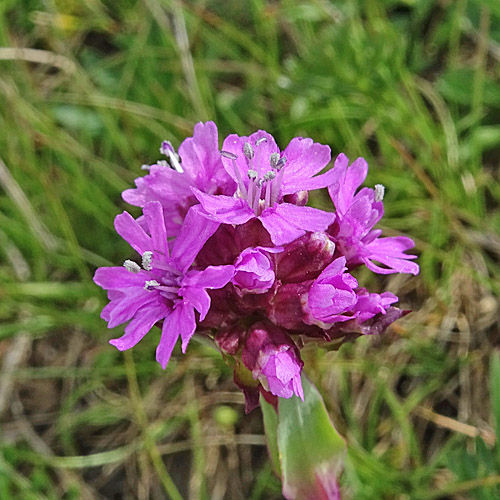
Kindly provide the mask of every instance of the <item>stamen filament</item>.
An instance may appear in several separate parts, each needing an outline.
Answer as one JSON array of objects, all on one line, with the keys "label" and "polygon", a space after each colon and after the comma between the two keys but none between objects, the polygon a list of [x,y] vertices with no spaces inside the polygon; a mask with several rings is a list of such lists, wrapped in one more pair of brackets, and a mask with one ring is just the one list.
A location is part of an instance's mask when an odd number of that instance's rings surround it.
[{"label": "stamen filament", "polygon": [[255,194],[252,205],[251,205],[253,210],[256,215],[259,215],[260,209],[260,200],[262,188],[262,181],[260,178],[256,183],[256,188]]},{"label": "stamen filament", "polygon": [[265,190],[266,188],[265,197],[265,208],[269,208],[271,206],[270,204],[271,194],[272,180],[268,180],[265,184]]},{"label": "stamen filament", "polygon": [[243,179],[240,172],[234,159],[232,159],[233,170],[238,181],[238,185],[241,193],[243,197],[247,197],[247,190],[244,184]]},{"label": "stamen filament", "polygon": [[280,190],[284,173],[284,168],[281,168],[278,172],[277,176],[273,180],[273,195],[271,199],[271,206],[272,206],[277,202],[279,198]]},{"label": "stamen filament", "polygon": [[220,152],[222,156],[231,160],[235,177],[236,177],[239,189],[243,197],[246,198],[247,196],[247,190],[244,183],[240,170],[239,170],[235,160],[239,157],[238,156],[228,151],[223,151]]}]

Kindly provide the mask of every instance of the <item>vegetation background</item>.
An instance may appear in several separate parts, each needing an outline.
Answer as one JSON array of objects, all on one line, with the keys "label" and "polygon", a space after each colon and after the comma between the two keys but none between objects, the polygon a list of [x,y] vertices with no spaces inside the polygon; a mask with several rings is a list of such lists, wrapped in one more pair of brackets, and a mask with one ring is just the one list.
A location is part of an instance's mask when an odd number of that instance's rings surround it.
[{"label": "vegetation background", "polygon": [[[342,481],[348,500],[499,499],[500,495],[500,449],[494,434],[500,427],[500,357],[494,352],[500,341],[500,119],[500,3],[496,0],[258,0],[238,1],[216,0],[1,0],[0,13],[0,499],[11,500],[281,499],[280,486],[267,461],[260,411],[244,416],[243,400],[219,354],[193,342],[184,356],[177,351],[165,372],[154,362],[155,334],[149,334],[133,352],[121,354],[107,344],[123,330],[108,331],[99,314],[106,297],[91,281],[96,266],[118,264],[130,256],[130,248],[113,232],[113,217],[127,207],[119,195],[141,174],[140,165],[158,160],[160,140],[170,139],[177,147],[198,121],[215,119],[222,137],[231,132],[246,134],[263,127],[284,147],[293,136],[311,137],[354,159],[364,155],[371,167],[367,185],[386,184],[384,230],[389,235],[405,233],[415,239],[421,270],[419,277],[359,275],[361,281],[375,290],[389,289],[401,296],[401,305],[414,311],[379,338],[363,338],[332,353],[322,349],[307,353],[307,372],[320,389],[338,429],[348,438],[349,453]],[[317,196],[315,204],[327,207],[327,200]]]}]

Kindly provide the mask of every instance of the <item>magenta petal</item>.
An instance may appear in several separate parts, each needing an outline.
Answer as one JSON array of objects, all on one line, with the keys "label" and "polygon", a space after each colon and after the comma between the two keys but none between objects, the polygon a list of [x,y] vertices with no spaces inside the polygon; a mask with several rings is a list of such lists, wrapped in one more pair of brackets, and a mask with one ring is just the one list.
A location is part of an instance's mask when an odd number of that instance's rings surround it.
[{"label": "magenta petal", "polygon": [[152,243],[152,250],[159,252],[165,257],[169,258],[169,251],[167,238],[167,234],[165,228],[165,224],[162,206],[159,202],[154,201],[147,203],[143,210],[144,216],[151,235]]},{"label": "magenta petal", "polygon": [[254,213],[245,200],[237,198],[221,195],[210,195],[202,192],[195,188],[191,188],[194,194],[206,212],[213,217],[211,218],[221,223],[241,225],[254,217]]},{"label": "magenta petal", "polygon": [[180,303],[165,320],[163,325],[161,338],[156,353],[156,358],[158,362],[165,369],[177,339],[180,335],[182,339],[182,352],[185,352],[188,343],[196,328],[196,324],[193,306]]},{"label": "magenta petal", "polygon": [[193,287],[198,287],[214,289],[222,288],[224,286],[230,281],[234,274],[234,266],[230,265],[224,266],[210,266],[201,271],[189,271],[186,275],[183,281],[183,284]]},{"label": "magenta petal", "polygon": [[146,192],[147,188],[145,185],[144,178],[140,177],[135,180],[136,188],[126,189],[128,190],[123,191],[122,196],[123,200],[130,204],[134,206],[144,206],[147,201],[147,197]]},{"label": "magenta petal", "polygon": [[[419,267],[417,263],[397,258],[392,258],[387,256],[375,255],[371,255],[367,258],[363,259],[364,262],[369,269],[374,272],[380,274],[407,273],[415,275],[419,274]],[[386,266],[387,267],[380,267],[369,259],[372,259]]]},{"label": "magenta petal", "polygon": [[190,208],[187,214],[179,236],[175,239],[172,250],[171,258],[176,261],[181,271],[185,271],[192,263],[201,249],[208,239],[212,236],[219,226],[219,223],[205,218],[200,213],[199,205]]},{"label": "magenta petal", "polygon": [[[234,134],[229,135],[224,141],[222,150],[232,153],[238,157],[235,161],[243,179],[246,179],[246,175],[248,167],[247,161],[243,153],[244,144],[247,142],[253,147],[256,152],[258,151],[259,158],[268,159],[272,153],[279,153],[279,149],[272,135],[264,131],[260,130],[247,137]],[[224,157],[222,159],[224,167],[229,175],[237,182],[237,177],[234,173],[232,160]],[[261,172],[261,162],[256,162],[254,165],[260,176],[266,172]],[[267,139],[256,147],[255,143],[262,139]],[[268,165],[266,160],[266,165]]]},{"label": "magenta petal", "polygon": [[375,241],[368,246],[374,253],[383,253],[395,255],[403,255],[404,258],[408,258],[412,259],[417,257],[416,256],[403,254],[403,252],[410,249],[414,247],[414,242],[410,238],[403,236],[398,236],[396,237],[390,237],[380,238]]},{"label": "magenta petal", "polygon": [[300,176],[290,177],[288,179],[284,179],[281,189],[281,194],[283,195],[295,193],[302,190],[307,191],[318,189],[331,185],[335,181],[336,175],[332,169],[325,173],[308,179],[301,178]]},{"label": "magenta petal", "polygon": [[[381,274],[389,274],[397,272],[408,273],[415,275],[419,273],[419,265],[408,260],[416,259],[416,256],[402,253],[415,245],[410,238],[404,237],[387,237],[385,238],[380,238],[367,245],[366,250],[366,257],[363,259],[368,268],[374,272]],[[374,264],[371,260],[378,262],[386,266],[384,268]]]},{"label": "magenta petal", "polygon": [[320,280],[339,275],[343,273],[346,269],[346,258],[343,256],[336,259],[327,266],[321,273],[317,279]]},{"label": "magenta petal", "polygon": [[211,301],[210,297],[206,291],[202,288],[190,287],[184,287],[180,293],[184,299],[185,299],[197,310],[200,315],[200,321],[204,320],[209,310]]},{"label": "magenta petal", "polygon": [[272,208],[265,210],[259,218],[263,225],[269,233],[274,244],[277,245],[284,245],[303,235],[307,231],[315,232],[324,230],[335,220],[335,214],[310,207],[293,205],[288,203],[282,203],[276,205]]},{"label": "magenta petal", "polygon": [[331,150],[329,146],[316,143],[311,138],[304,138],[298,137],[291,140],[283,152],[283,156],[287,157],[286,170],[285,176],[296,176],[311,177],[320,172],[323,168],[327,166],[331,159]]},{"label": "magenta petal", "polygon": [[195,318],[194,309],[190,304],[182,304],[176,308],[181,309],[179,319],[179,326],[178,330],[180,334],[182,341],[182,352],[185,353],[189,341],[194,333],[196,329],[196,322]]},{"label": "magenta petal", "polygon": [[355,191],[364,181],[366,177],[368,169],[367,162],[362,158],[358,158],[348,169],[348,158],[343,154],[339,154],[335,162],[333,170],[338,176],[329,188],[329,192],[337,211],[342,214],[346,213],[353,199]]},{"label": "magenta petal", "polygon": [[276,206],[266,210],[262,213],[259,219],[264,227],[268,232],[274,245],[284,245],[296,239],[305,234],[305,230],[298,228],[289,222],[287,218],[282,217],[280,213],[276,209],[282,205],[276,205]]},{"label": "magenta petal", "polygon": [[200,173],[208,177],[214,174],[214,167],[220,166],[220,159],[217,127],[213,121],[204,123],[200,122],[194,126],[193,137],[185,139],[179,147],[179,154],[182,160],[182,164],[185,170],[191,177],[196,178]]},{"label": "magenta petal", "polygon": [[111,302],[114,306],[110,312],[108,323],[108,328],[113,328],[133,318],[137,311],[153,302],[157,301],[156,297],[142,288],[140,289],[132,289],[131,293],[123,294],[122,300],[116,300]]},{"label": "magenta petal", "polygon": [[128,212],[124,212],[121,214],[117,215],[114,222],[115,228],[118,233],[123,239],[129,243],[132,248],[142,255],[146,251],[151,250],[151,239],[132,216]]},{"label": "magenta petal", "polygon": [[125,329],[125,334],[119,338],[110,340],[110,344],[111,344],[121,351],[128,349],[136,345],[151,329],[154,325],[168,314],[168,309],[163,305],[156,305],[144,308],[140,311],[140,315],[135,317],[127,326]]},{"label": "magenta petal", "polygon": [[165,369],[167,365],[174,347],[180,333],[176,329],[178,323],[178,319],[176,315],[176,310],[174,310],[164,319],[160,341],[156,350],[156,361]]},{"label": "magenta petal", "polygon": [[143,287],[144,285],[146,273],[142,272],[136,273],[132,273],[128,271],[123,267],[101,267],[96,270],[93,280],[97,285],[106,290],[117,290],[122,288],[135,287]]}]

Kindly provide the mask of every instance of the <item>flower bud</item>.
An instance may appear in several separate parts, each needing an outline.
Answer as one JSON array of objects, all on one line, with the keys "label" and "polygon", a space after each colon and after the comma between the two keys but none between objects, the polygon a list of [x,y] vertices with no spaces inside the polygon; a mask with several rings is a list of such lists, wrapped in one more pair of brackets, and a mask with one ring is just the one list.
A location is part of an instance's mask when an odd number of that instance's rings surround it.
[{"label": "flower bud", "polygon": [[274,296],[270,300],[267,306],[266,311],[268,318],[275,324],[285,328],[294,330],[299,329],[303,326],[304,314],[302,307],[302,297],[308,292],[310,281],[303,283],[292,283],[279,286]]},{"label": "flower bud", "polygon": [[[307,315],[306,323],[311,324],[315,324],[322,327],[340,321],[346,321],[352,318],[352,311],[357,301],[357,297],[353,289],[357,287],[357,282],[350,274],[345,272],[347,268],[345,267],[346,261],[345,257],[340,257],[331,263],[318,277],[312,284],[306,297],[303,298],[303,302],[304,310]],[[348,316],[342,313],[350,313]]]},{"label": "flower bud", "polygon": [[280,328],[268,322],[261,322],[253,325],[248,334],[242,352],[242,362],[252,373],[254,379],[259,381],[265,390],[278,397],[289,398],[295,394],[303,399],[303,391],[300,376],[303,365],[298,349],[289,336]]},{"label": "flower bud", "polygon": [[332,261],[335,249],[335,244],[331,241],[326,233],[309,233],[297,239],[286,246],[283,252],[277,256],[277,266],[278,264],[277,278],[286,283],[296,283],[316,278],[323,269]]},{"label": "flower bud", "polygon": [[257,247],[255,248],[247,248],[239,255],[235,262],[235,274],[232,281],[238,291],[242,293],[247,292],[247,293],[260,294],[267,292],[273,285],[275,280],[274,262],[269,252],[275,253],[281,251],[281,248],[268,248]]}]

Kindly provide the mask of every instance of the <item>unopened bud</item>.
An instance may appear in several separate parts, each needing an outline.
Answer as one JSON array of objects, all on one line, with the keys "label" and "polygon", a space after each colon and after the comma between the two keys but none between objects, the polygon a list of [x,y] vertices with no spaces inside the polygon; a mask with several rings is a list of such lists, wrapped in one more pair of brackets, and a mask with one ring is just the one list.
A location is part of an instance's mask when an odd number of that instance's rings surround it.
[{"label": "unopened bud", "polygon": [[304,235],[286,246],[284,251],[277,256],[278,262],[278,274],[277,278],[286,283],[296,283],[308,280],[315,279],[320,273],[333,259],[335,249],[335,245],[328,237],[326,233],[318,232]]}]

